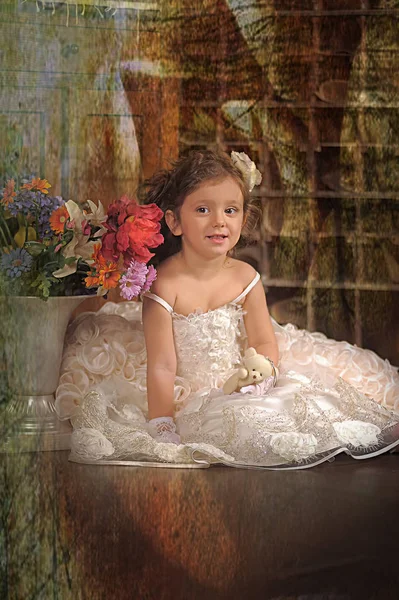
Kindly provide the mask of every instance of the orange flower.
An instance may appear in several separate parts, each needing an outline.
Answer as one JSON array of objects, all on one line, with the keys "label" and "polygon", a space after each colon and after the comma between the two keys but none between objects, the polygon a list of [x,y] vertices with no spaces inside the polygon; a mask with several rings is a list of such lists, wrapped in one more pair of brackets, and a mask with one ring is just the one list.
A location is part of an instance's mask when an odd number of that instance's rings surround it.
[{"label": "orange flower", "polygon": [[64,232],[65,224],[67,220],[68,220],[70,216],[66,207],[64,205],[53,211],[51,215],[49,220],[51,228],[55,233],[60,234]]},{"label": "orange flower", "polygon": [[98,243],[93,246],[93,253],[91,258],[93,259],[95,264],[99,267],[104,266],[106,265],[106,261],[103,256],[101,252],[101,243]]},{"label": "orange flower", "polygon": [[116,288],[118,284],[121,274],[118,269],[117,263],[109,263],[103,266],[100,270],[99,275],[99,284],[105,289],[109,289]]},{"label": "orange flower", "polygon": [[14,179],[10,179],[6,184],[5,189],[4,187],[2,202],[6,207],[13,202],[14,197],[16,196],[15,187],[15,183]]},{"label": "orange flower", "polygon": [[94,276],[90,275],[84,279],[86,287],[88,288],[98,286],[99,284],[99,278],[98,276]]},{"label": "orange flower", "polygon": [[102,286],[106,290],[112,289],[117,287],[121,274],[116,263],[110,262],[106,262],[102,255],[99,252],[101,246],[96,244],[94,248],[93,258],[97,259],[96,264],[92,265],[92,272],[84,279],[87,288],[98,286]]},{"label": "orange flower", "polygon": [[51,186],[51,185],[46,179],[34,178],[29,182],[23,185],[21,189],[33,190],[41,192],[47,195],[48,191],[48,190]]}]

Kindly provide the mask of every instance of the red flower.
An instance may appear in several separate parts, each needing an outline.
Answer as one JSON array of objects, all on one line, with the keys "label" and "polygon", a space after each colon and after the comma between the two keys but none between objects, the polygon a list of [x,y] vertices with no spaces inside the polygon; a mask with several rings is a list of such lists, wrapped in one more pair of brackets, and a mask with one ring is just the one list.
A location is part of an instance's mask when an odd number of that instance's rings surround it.
[{"label": "red flower", "polygon": [[[143,257],[149,254],[148,252],[148,248],[154,248],[163,243],[163,236],[159,233],[160,229],[160,224],[148,219],[134,217],[128,219],[129,226],[130,225],[128,234],[129,238],[129,246],[131,250],[137,254],[137,260],[144,262]],[[150,257],[154,255],[151,254]]]},{"label": "red flower", "polygon": [[114,229],[115,229],[125,221],[125,219],[132,215],[136,206],[138,206],[136,201],[134,199],[130,199],[126,196],[122,196],[121,198],[109,206],[107,213],[108,216],[107,223],[111,223]]},{"label": "red flower", "polygon": [[154,204],[144,205],[138,205],[135,200],[131,200],[124,195],[121,199],[110,205],[107,212],[108,216],[105,226],[107,231],[102,238],[102,254],[108,260],[117,261],[122,253],[124,265],[127,266],[134,258],[140,262],[147,262],[154,255],[147,249],[158,247],[163,241],[163,237],[160,233],[160,220],[163,215],[162,210]]},{"label": "red flower", "polygon": [[122,252],[126,251],[128,249],[129,245],[129,227],[126,227],[124,223],[120,228],[116,234],[116,242],[117,240],[118,249]]},{"label": "red flower", "polygon": [[117,250],[116,245],[117,247],[116,240],[116,233],[106,232],[102,237],[102,250],[103,256],[109,260],[118,260],[120,254]]}]

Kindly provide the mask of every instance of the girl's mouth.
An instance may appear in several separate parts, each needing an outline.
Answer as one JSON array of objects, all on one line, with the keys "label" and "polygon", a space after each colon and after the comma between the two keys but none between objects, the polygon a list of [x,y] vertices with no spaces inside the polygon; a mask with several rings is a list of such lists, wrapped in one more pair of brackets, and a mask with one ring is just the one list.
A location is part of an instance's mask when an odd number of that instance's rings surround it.
[{"label": "girl's mouth", "polygon": [[224,240],[229,236],[225,235],[214,235],[212,236],[207,236],[208,240],[209,238],[211,242],[219,244],[223,243]]}]

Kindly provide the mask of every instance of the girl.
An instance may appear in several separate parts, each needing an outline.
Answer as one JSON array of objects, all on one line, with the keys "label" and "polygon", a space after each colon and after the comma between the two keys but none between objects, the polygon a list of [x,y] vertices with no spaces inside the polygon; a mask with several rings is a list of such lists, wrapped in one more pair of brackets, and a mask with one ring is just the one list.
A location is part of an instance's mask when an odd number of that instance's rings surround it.
[{"label": "girl", "polygon": [[[211,152],[194,152],[176,163],[173,169],[161,172],[148,182],[144,202],[157,204],[164,212],[163,231],[166,243],[154,252],[159,276],[143,299],[142,328],[137,303],[107,306],[98,313],[82,315],[70,327],[56,406],[60,418],[72,418],[73,428],[71,460],[83,462],[145,464],[172,466],[208,466],[213,463],[259,468],[306,468],[331,459],[342,451],[358,459],[375,456],[399,445],[399,417],[375,401],[388,403],[399,394],[399,378],[395,369],[371,352],[288,326],[281,327],[270,319],[260,275],[249,265],[233,258],[232,251],[254,228],[258,210],[249,195],[253,185],[260,182],[260,174],[246,155],[232,153],[232,158]],[[246,346],[252,346],[267,359],[272,373],[278,363],[281,373],[256,386],[249,386],[229,395],[223,393],[222,385],[235,369]],[[380,386],[376,399],[365,395],[378,379]]]}]

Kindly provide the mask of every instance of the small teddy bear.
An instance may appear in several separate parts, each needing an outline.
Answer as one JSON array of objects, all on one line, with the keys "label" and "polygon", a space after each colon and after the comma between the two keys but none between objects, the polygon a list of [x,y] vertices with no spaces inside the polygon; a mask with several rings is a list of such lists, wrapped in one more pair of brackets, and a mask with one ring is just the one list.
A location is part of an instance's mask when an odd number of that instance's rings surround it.
[{"label": "small teddy bear", "polygon": [[243,366],[236,370],[223,385],[223,391],[226,395],[240,390],[242,387],[254,384],[258,384],[267,378],[273,376],[276,380],[276,369],[272,361],[264,356],[257,353],[253,347],[249,347],[245,352],[243,359]]}]

